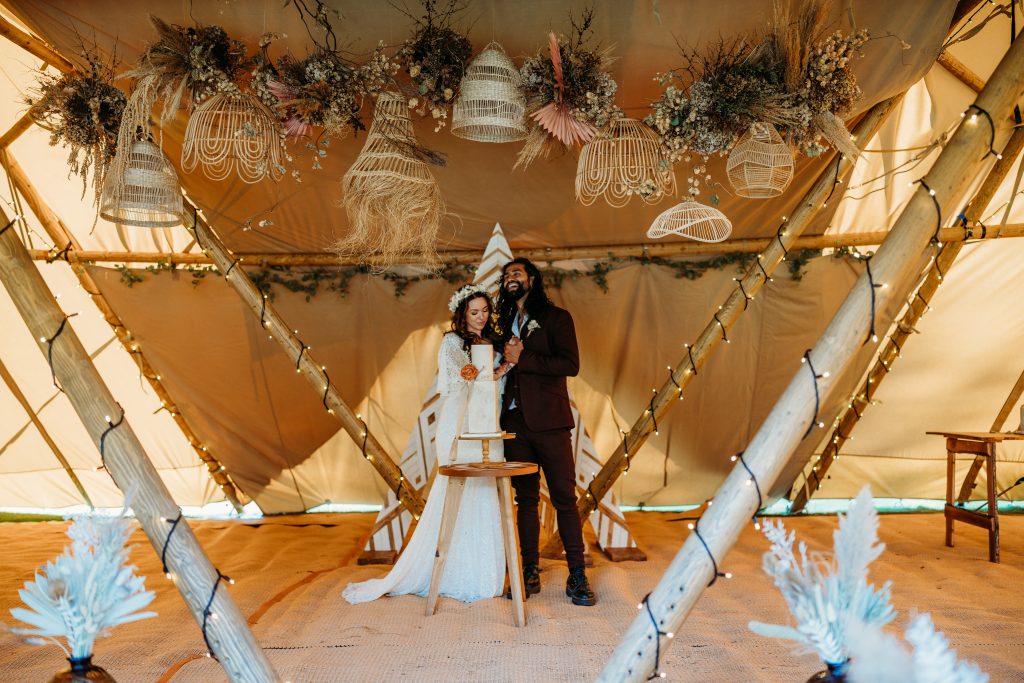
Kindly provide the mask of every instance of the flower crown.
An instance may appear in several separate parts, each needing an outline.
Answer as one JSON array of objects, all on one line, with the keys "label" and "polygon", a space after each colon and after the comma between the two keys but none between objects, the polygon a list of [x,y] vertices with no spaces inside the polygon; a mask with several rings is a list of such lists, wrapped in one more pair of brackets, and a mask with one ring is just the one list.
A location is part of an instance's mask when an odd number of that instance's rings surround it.
[{"label": "flower crown", "polygon": [[488,290],[484,285],[476,284],[469,284],[460,288],[453,294],[448,303],[448,307],[451,312],[455,313],[462,302],[469,297],[479,294],[488,295]]}]

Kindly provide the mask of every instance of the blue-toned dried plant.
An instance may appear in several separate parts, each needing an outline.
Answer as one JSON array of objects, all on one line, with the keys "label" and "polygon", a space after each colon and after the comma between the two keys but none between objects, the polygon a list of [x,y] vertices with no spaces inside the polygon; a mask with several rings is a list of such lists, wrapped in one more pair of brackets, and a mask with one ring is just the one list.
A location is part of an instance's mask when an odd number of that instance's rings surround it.
[{"label": "blue-toned dried plant", "polygon": [[850,507],[848,514],[839,518],[839,529],[833,533],[834,551],[831,556],[807,551],[806,543],[799,543],[798,552],[794,552],[795,534],[787,531],[781,522],[765,524],[764,533],[772,543],[771,550],[764,555],[763,568],[780,590],[796,622],[795,627],[751,621],[748,628],[761,635],[791,639],[812,649],[826,664],[840,666],[849,659],[850,630],[862,624],[880,627],[893,619],[894,613],[889,601],[890,581],[878,589],[867,582],[868,566],[885,550],[877,535],[878,520],[869,489],[865,487]]},{"label": "blue-toned dried plant", "polygon": [[32,644],[54,643],[63,648],[57,638],[66,638],[67,654],[74,659],[91,656],[95,639],[109,634],[109,629],[120,624],[155,616],[155,612],[139,612],[154,599],[154,593],[144,590],[144,578],[134,575],[135,567],[128,564],[128,551],[124,544],[131,533],[131,524],[122,517],[109,518],[91,517],[76,519],[66,530],[71,542],[60,556],[46,564],[18,593],[27,608],[17,607],[10,610],[12,616],[34,628],[12,628],[12,632],[29,637],[25,640]]}]

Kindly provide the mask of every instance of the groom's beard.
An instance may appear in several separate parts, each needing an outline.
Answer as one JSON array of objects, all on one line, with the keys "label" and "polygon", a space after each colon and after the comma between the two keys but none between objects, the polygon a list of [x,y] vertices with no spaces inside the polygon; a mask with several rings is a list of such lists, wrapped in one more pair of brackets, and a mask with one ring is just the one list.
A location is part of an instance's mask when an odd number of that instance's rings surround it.
[{"label": "groom's beard", "polygon": [[518,282],[514,281],[502,285],[502,293],[504,298],[518,302],[528,295],[529,291],[529,287],[526,285],[522,285]]}]

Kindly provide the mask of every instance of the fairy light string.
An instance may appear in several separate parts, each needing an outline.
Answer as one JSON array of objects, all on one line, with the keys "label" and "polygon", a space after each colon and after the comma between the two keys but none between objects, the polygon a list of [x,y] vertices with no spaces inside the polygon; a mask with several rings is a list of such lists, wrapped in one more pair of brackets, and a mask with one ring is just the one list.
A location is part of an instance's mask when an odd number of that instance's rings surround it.
[{"label": "fairy light string", "polygon": [[807,349],[803,355],[801,362],[806,364],[810,371],[812,377],[815,399],[815,403],[814,414],[810,424],[804,434],[805,439],[811,432],[815,425],[822,429],[825,425],[819,421],[820,399],[820,393],[818,380],[830,376],[827,371],[820,374],[816,372],[811,359],[811,349]]},{"label": "fairy light string", "polygon": [[216,613],[212,609],[212,605],[216,596],[219,586],[222,581],[233,585],[234,581],[215,567],[217,577],[213,585],[210,596],[203,611],[202,629],[202,633],[207,649],[207,656],[219,662],[217,655],[213,652],[213,648],[209,640],[208,629],[209,620],[218,618]]},{"label": "fairy light string", "polygon": [[62,393],[64,393],[63,387],[58,383],[55,370],[53,357],[54,343],[63,333],[70,318],[79,314],[77,313],[65,314],[55,333],[50,337],[44,337],[39,340],[47,345],[47,360],[49,368],[51,372],[51,380],[55,388]]},{"label": "fairy light string", "polygon": [[103,468],[106,469],[105,455],[105,441],[109,434],[123,423],[125,415],[124,409],[118,404],[120,415],[115,423],[109,416],[104,416],[108,426],[106,428],[101,434],[99,442],[99,449],[101,461]]},{"label": "fairy light string", "polygon": [[941,207],[934,191],[923,178],[916,181],[926,189],[933,202],[937,215],[936,229],[931,241],[941,247],[942,244],[939,237],[942,221],[942,214]]},{"label": "fairy light string", "polygon": [[695,377],[698,375],[697,366],[693,356],[693,350],[691,345],[685,343],[685,347],[687,351],[690,363],[690,368],[692,372]]},{"label": "fairy light string", "polygon": [[730,457],[732,462],[738,461],[746,471],[749,476],[747,484],[753,483],[758,497],[758,503],[752,518],[753,523],[756,529],[760,529],[760,525],[757,519],[757,514],[763,506],[763,498],[760,486],[756,477],[751,469],[745,461],[743,457],[745,451],[740,451]]},{"label": "fairy light string", "polygon": [[876,331],[876,290],[886,288],[885,283],[876,283],[871,268],[871,256],[863,258],[865,264],[869,287],[870,301],[870,324],[867,336],[862,346],[870,342],[878,342],[878,337]]},{"label": "fairy light string", "polygon": [[660,671],[660,641],[663,636],[671,640],[675,633],[662,631],[658,622],[653,613],[649,599],[651,594],[649,592],[642,600],[637,609],[645,609],[650,620],[655,633],[653,637],[655,645],[655,660],[653,672],[648,676],[647,680],[652,680],[660,678],[666,678],[666,672]]},{"label": "fairy light string", "polygon": [[179,510],[177,517],[173,519],[168,519],[161,516],[161,521],[167,522],[171,525],[169,531],[164,540],[160,554],[163,572],[168,579],[172,579],[172,575],[168,567],[166,557],[168,548],[174,533],[177,529],[183,517],[183,513]]},{"label": "fairy light string", "polygon": [[45,260],[46,264],[51,264],[55,261],[60,260],[70,263],[69,258],[69,252],[73,246],[70,240],[62,249],[58,250],[55,246],[50,249]]},{"label": "fairy light string", "polygon": [[687,525],[694,533],[706,552],[712,563],[713,567],[713,575],[707,586],[709,587],[715,584],[718,578],[732,578],[731,573],[720,571],[718,564],[714,556],[705,540],[702,536],[699,529],[699,525],[700,517],[694,522]]},{"label": "fairy light string", "polygon": [[672,366],[667,366],[668,375],[670,380],[675,387],[678,393],[678,399],[682,401],[683,395],[683,390],[680,384],[676,380],[674,376],[674,372]]},{"label": "fairy light string", "polygon": [[[1002,160],[1002,155],[994,147],[996,129],[992,117],[987,111],[976,104],[971,104],[966,111],[961,113],[961,118],[965,117],[967,112],[973,110],[984,116],[988,123],[990,130],[990,139],[988,145],[988,150],[982,158],[983,160],[989,156],[995,156],[997,160]],[[978,114],[972,114],[970,120],[972,122],[976,120]]]},{"label": "fairy light string", "polygon": [[0,237],[8,230],[14,226],[19,218],[19,216],[16,216],[8,222],[3,228],[0,228]]}]

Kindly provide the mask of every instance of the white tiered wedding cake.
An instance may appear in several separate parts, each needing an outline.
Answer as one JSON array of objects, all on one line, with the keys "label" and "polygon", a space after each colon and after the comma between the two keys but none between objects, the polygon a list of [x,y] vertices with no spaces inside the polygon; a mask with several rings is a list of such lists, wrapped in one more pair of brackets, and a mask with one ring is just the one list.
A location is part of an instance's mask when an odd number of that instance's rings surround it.
[{"label": "white tiered wedding cake", "polygon": [[471,350],[471,361],[478,371],[475,381],[471,383],[465,425],[465,435],[478,437],[483,436],[500,436],[501,430],[499,423],[500,406],[498,381],[494,377],[494,348],[489,345],[472,345]]}]

